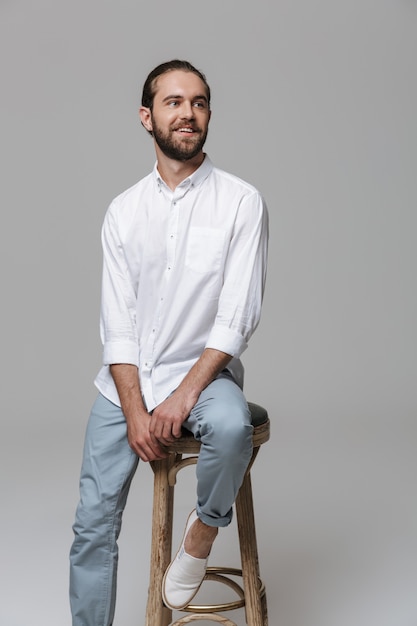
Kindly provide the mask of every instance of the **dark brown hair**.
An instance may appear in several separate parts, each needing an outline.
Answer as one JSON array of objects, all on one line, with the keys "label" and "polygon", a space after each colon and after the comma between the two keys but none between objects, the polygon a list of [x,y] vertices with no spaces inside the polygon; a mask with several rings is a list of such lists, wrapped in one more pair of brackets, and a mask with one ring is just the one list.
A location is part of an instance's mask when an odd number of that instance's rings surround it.
[{"label": "dark brown hair", "polygon": [[208,106],[210,106],[210,95],[211,97],[210,88],[204,74],[187,61],[175,59],[159,65],[150,72],[144,84],[142,94],[142,106],[146,107],[152,110],[153,102],[156,90],[156,79],[164,73],[175,70],[179,70],[191,72],[197,75],[202,81],[206,87]]}]

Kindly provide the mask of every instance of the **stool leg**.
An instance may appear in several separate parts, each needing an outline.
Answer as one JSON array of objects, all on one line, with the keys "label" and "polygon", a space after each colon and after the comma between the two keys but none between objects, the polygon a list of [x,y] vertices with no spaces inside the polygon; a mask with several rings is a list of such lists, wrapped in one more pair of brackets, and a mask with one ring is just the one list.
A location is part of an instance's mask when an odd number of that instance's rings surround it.
[{"label": "stool leg", "polygon": [[260,575],[255,526],[251,480],[249,471],[246,475],[235,502],[239,538],[242,568],[242,574],[244,587],[246,619],[248,626],[268,626],[266,595],[264,590],[261,594],[259,587]]},{"label": "stool leg", "polygon": [[162,582],[165,571],[171,561],[173,513],[174,487],[170,487],[168,483],[168,472],[175,460],[175,455],[171,454],[166,459],[150,462],[154,475],[154,492],[153,507],[151,553],[150,558],[150,572],[148,596],[146,615],[146,626],[168,626],[172,619],[172,611],[164,606],[162,599]]}]

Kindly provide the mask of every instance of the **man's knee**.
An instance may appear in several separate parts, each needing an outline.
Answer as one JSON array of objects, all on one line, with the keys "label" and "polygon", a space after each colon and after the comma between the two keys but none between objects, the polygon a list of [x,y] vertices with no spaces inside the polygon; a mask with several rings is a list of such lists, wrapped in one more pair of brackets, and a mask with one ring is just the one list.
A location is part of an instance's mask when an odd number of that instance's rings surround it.
[{"label": "man's knee", "polygon": [[225,407],[217,411],[215,417],[207,422],[207,430],[202,439],[202,443],[209,442],[225,455],[232,454],[238,454],[250,448],[252,444],[252,426],[247,418],[246,412],[239,407]]}]

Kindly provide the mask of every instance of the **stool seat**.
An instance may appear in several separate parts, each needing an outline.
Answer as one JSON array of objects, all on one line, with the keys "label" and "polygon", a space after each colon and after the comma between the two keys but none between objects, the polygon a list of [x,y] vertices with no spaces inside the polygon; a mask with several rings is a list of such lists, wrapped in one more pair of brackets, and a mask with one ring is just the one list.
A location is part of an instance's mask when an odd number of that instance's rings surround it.
[{"label": "stool seat", "polygon": [[251,413],[252,426],[257,427],[265,423],[269,420],[267,410],[263,407],[257,404],[248,401],[248,406]]},{"label": "stool seat", "polygon": [[[250,470],[262,444],[269,440],[270,434],[270,422],[267,410],[259,404],[248,402],[253,428],[253,453],[235,503],[241,562],[241,569],[226,567],[209,567],[205,579],[223,582],[234,590],[239,597],[237,601],[210,605],[190,605],[182,610],[188,614],[176,621],[171,626],[179,626],[204,619],[230,626],[236,626],[235,622],[218,613],[244,607],[247,626],[267,626],[268,622],[265,586],[260,577],[255,526]],[[188,430],[183,429],[181,437],[169,444],[166,449],[169,453],[167,458],[150,462],[154,475],[154,492],[150,575],[146,619],[146,626],[170,626],[173,612],[162,603],[162,582],[165,571],[171,561],[172,545],[173,513],[174,490],[178,472],[185,467],[196,463],[201,445]],[[243,589],[232,579],[228,578],[227,574],[242,577]]]}]

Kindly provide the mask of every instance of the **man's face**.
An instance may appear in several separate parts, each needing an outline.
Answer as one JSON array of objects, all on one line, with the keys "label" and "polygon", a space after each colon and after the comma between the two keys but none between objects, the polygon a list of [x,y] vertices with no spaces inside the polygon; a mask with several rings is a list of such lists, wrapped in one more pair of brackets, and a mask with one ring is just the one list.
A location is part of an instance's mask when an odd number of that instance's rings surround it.
[{"label": "man's face", "polygon": [[152,131],[155,141],[161,152],[169,158],[179,161],[191,160],[201,152],[207,136],[210,113],[205,85],[198,76],[191,72],[172,70],[158,77],[152,111],[148,110],[147,121],[148,125],[144,124],[146,129]]}]

